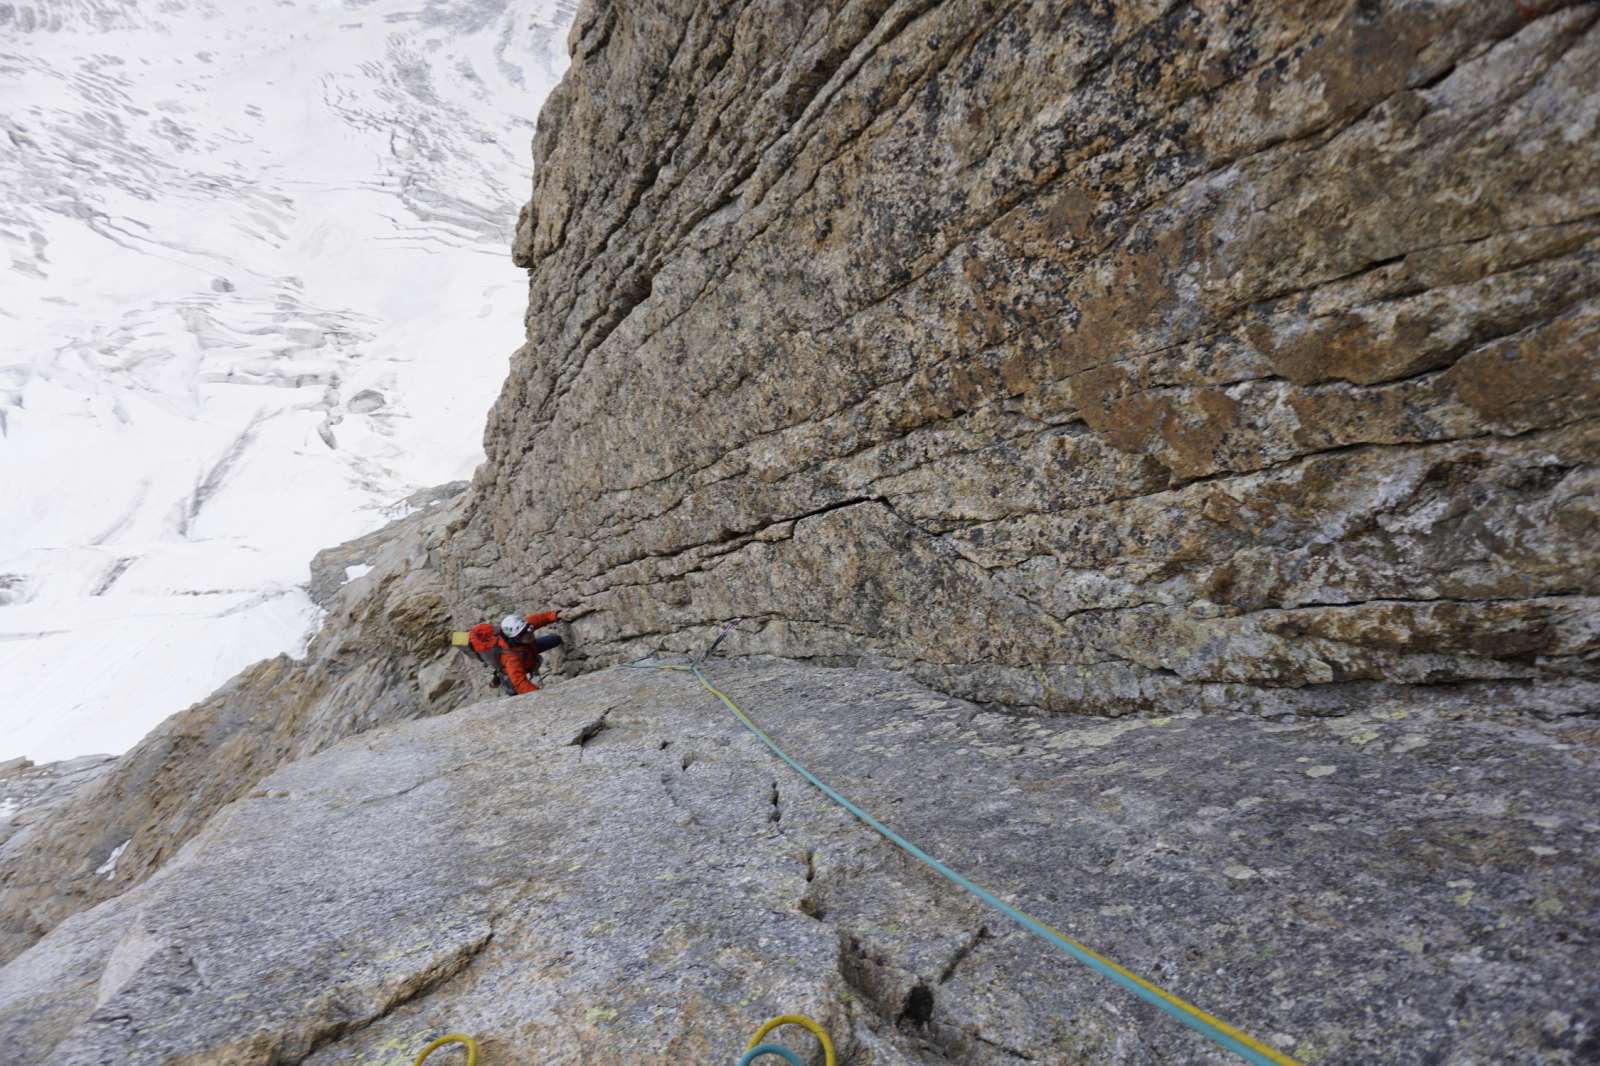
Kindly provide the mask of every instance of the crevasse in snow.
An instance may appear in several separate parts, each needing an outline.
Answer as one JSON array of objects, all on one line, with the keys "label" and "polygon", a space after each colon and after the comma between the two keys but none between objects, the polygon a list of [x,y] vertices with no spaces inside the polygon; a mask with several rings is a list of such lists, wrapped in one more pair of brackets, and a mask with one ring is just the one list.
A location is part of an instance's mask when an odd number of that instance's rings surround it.
[{"label": "crevasse in snow", "polygon": [[302,648],[316,614],[302,587],[313,552],[382,524],[384,508],[419,487],[466,476],[480,458],[481,423],[519,338],[525,278],[508,260],[510,233],[528,185],[529,142],[540,102],[562,74],[573,0],[367,0],[135,5],[85,1],[0,8],[0,247],[0,759],[22,754],[39,761],[128,747],[163,717],[202,697],[250,661]]}]

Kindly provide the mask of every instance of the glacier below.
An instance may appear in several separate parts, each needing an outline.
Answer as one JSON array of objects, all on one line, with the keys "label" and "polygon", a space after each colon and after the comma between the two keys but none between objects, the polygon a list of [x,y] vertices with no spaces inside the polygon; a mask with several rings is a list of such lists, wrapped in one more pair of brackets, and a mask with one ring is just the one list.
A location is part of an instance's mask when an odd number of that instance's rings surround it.
[{"label": "glacier below", "polygon": [[312,553],[389,521],[418,488],[465,477],[481,459],[481,425],[520,337],[527,282],[507,251],[518,209],[527,195],[534,116],[567,65],[565,38],[577,0],[354,0],[224,4],[66,0],[0,6],[0,532],[0,756],[47,760],[127,749],[165,716],[201,698],[251,661],[302,650],[319,617],[305,587]]}]

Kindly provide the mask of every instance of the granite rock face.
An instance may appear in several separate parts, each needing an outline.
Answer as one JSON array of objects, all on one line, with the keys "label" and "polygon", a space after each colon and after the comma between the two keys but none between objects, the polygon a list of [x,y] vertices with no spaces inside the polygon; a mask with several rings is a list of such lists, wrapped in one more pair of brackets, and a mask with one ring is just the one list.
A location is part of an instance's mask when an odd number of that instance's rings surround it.
[{"label": "granite rock face", "polygon": [[[264,662],[4,829],[0,862],[0,1029],[67,1062],[388,1062],[443,1028],[484,1032],[494,1062],[715,1060],[769,1010],[805,1009],[827,1020],[858,1062],[1206,1062],[1195,1039],[940,890],[760,757],[676,676],[587,672],[657,650],[698,651],[735,618],[721,651],[860,669],[720,666],[797,747],[897,824],[1086,940],[1310,1062],[1577,1063],[1596,1059],[1594,713],[1600,705],[1600,94],[1600,5],[1476,2],[1249,5],[867,2],[584,5],[573,27],[573,68],[540,117],[535,185],[513,252],[530,273],[528,335],[484,436],[489,458],[467,492],[318,559],[316,590],[330,617],[305,659]],[[569,620],[560,687],[536,697],[460,710],[489,693],[443,634],[480,619],[547,606]]]},{"label": "granite rock face", "polygon": [[900,666],[941,690],[984,701],[1102,715],[1177,710],[1343,713],[1357,706],[1494,706],[1558,716],[1599,706],[1600,452],[1600,7],[1500,2],[1077,5],[904,2],[585,5],[574,27],[572,70],[540,116],[534,196],[520,223],[514,255],[531,270],[528,337],[491,419],[465,535],[446,566],[465,592],[582,605],[578,642],[601,662],[698,645],[721,620],[743,618],[740,651]]},{"label": "granite rock face", "polygon": [[[462,1030],[483,1040],[483,1064],[732,1062],[752,1029],[774,1013],[806,1012],[830,1028],[845,1064],[1230,1062],[1234,1059],[1022,932],[882,841],[779,763],[687,674],[615,668],[536,694],[370,731],[280,770],[224,810],[149,882],[66,922],[0,972],[0,1037],[25,1066],[406,1063],[432,1036]],[[918,843],[1042,919],[1308,1063],[1580,1063],[1600,1052],[1593,989],[1600,874],[1593,803],[1600,744],[1593,728],[1559,723],[1510,727],[1489,718],[1370,712],[1284,724],[1241,715],[1106,719],[1003,716],[922,688],[899,673],[713,659],[711,675],[803,763]]]},{"label": "granite rock face", "polygon": [[38,766],[23,757],[0,763],[0,850],[12,836],[65,802],[110,770],[115,760],[108,755],[90,755]]},{"label": "granite rock face", "polygon": [[404,516],[365,536],[319,551],[309,562],[310,578],[307,588],[312,600],[323,609],[332,609],[339,593],[358,570],[366,577],[380,558],[394,554],[390,549],[416,532],[418,521],[406,522],[406,516],[414,519],[431,508],[455,500],[467,487],[467,482],[459,481],[421,490],[402,500],[393,510]]}]

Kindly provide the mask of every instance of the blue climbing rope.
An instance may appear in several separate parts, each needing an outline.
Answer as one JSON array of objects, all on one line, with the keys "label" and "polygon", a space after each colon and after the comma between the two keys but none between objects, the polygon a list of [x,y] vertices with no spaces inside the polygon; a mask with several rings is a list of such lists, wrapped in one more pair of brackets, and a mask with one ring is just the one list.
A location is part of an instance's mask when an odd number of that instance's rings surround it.
[{"label": "blue climbing rope", "polygon": [[738,1061],[737,1066],[749,1066],[758,1058],[768,1055],[775,1055],[782,1058],[792,1066],[806,1066],[795,1053],[783,1045],[771,1044],[762,1044],[744,1053]]},{"label": "blue climbing rope", "polygon": [[[1300,1064],[1258,1040],[1136,974],[1112,960],[1004,901],[910,842],[831,787],[787,754],[730,696],[713,686],[700,668],[700,658],[686,663],[654,663],[642,668],[691,672],[704,689],[721,701],[741,723],[777,757],[825,795],[897,847],[1051,945],[1254,1066],[1296,1066]],[[626,665],[637,666],[642,659]]]}]

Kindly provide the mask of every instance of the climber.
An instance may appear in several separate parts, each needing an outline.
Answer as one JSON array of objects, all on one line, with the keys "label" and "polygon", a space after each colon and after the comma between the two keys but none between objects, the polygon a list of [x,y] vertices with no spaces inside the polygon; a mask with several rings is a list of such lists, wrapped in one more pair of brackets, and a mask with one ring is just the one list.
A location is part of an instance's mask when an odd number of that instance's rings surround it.
[{"label": "climber", "polygon": [[524,615],[511,614],[502,619],[498,627],[488,622],[479,623],[468,631],[468,645],[474,654],[494,671],[495,687],[508,686],[516,695],[537,691],[539,687],[533,679],[537,677],[541,654],[561,646],[561,637],[555,634],[535,635],[535,629],[558,622],[558,611]]}]

